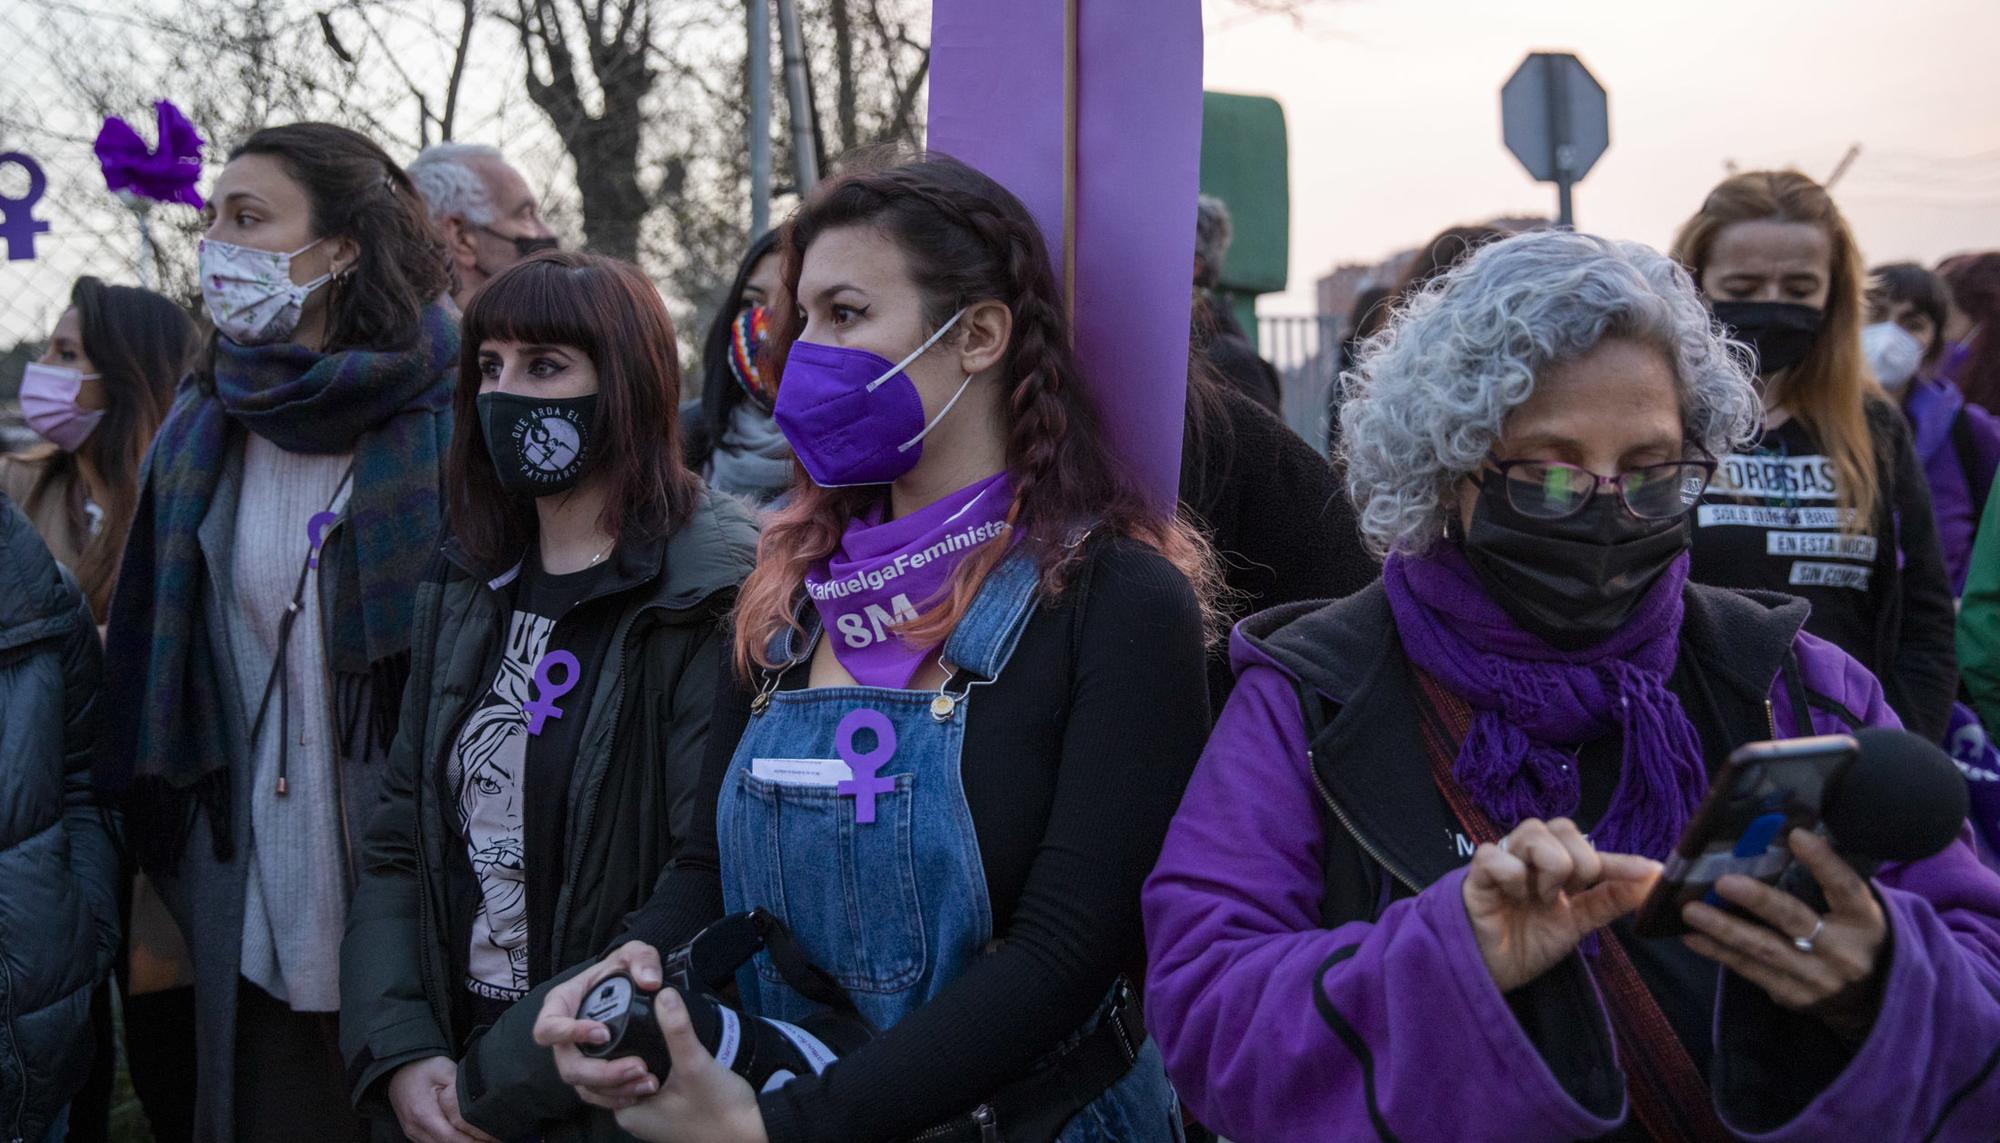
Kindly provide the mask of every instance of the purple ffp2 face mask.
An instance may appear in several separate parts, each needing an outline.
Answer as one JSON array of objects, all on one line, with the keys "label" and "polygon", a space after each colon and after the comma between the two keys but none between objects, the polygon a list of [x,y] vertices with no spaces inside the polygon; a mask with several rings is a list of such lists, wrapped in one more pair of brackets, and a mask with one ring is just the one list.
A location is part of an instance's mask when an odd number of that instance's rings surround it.
[{"label": "purple ffp2 face mask", "polygon": [[921,440],[942,420],[970,386],[970,375],[937,416],[926,423],[919,393],[904,369],[945,335],[963,315],[962,309],[902,361],[895,363],[867,350],[796,341],[788,353],[773,416],[812,480],[823,488],[887,484],[910,472],[921,459]]}]

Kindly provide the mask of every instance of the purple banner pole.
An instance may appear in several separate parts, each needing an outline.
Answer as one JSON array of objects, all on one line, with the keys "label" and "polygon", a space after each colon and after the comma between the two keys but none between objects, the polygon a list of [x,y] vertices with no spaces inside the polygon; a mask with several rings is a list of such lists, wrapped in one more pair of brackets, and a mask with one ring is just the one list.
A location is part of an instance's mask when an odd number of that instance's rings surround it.
[{"label": "purple banner pole", "polygon": [[[928,146],[975,166],[1013,191],[1035,216],[1069,286],[1078,355],[1113,442],[1140,481],[1167,507],[1177,499],[1184,412],[1202,102],[1202,34],[1199,0],[938,0],[934,6]],[[1074,43],[1074,67],[1068,66],[1066,45]]]}]

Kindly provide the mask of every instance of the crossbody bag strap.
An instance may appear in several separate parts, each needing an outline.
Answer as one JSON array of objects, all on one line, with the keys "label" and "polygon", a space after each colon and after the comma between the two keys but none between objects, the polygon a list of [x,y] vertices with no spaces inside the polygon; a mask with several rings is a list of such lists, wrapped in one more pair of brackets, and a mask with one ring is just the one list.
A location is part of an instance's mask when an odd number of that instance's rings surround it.
[{"label": "crossbody bag strap", "polygon": [[[1634,1118],[1653,1140],[1705,1143],[1736,1139],[1717,1117],[1709,1087],[1615,935],[1607,929],[1597,931],[1599,954],[1583,961],[1607,1003],[1614,1033],[1628,1076],[1628,1090]],[[1434,781],[1465,833],[1476,843],[1497,844],[1504,836],[1451,772],[1458,746],[1469,730],[1472,708],[1425,672],[1416,671],[1423,700],[1422,736]]]}]

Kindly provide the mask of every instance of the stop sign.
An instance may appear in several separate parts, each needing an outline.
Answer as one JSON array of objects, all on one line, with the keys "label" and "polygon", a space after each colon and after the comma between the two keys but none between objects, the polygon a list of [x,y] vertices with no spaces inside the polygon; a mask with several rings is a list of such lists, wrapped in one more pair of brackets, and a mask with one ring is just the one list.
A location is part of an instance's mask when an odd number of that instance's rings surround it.
[{"label": "stop sign", "polygon": [[1503,138],[1509,149],[1537,181],[1567,183],[1580,180],[1609,146],[1608,103],[1604,89],[1573,53],[1530,53],[1505,84],[1502,93]]}]

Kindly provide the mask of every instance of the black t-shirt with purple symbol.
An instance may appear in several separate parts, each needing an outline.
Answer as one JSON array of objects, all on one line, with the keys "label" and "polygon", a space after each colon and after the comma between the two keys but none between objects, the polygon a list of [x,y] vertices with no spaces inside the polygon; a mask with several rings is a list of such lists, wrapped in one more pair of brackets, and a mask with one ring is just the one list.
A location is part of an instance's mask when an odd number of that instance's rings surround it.
[{"label": "black t-shirt with purple symbol", "polygon": [[567,575],[549,575],[531,552],[512,586],[512,607],[492,684],[463,721],[438,775],[440,797],[458,844],[448,846],[451,944],[454,970],[461,983],[462,1031],[486,1025],[551,973],[548,927],[562,874],[567,792],[608,631],[601,624],[563,622],[574,608],[601,589],[612,570],[608,563]]}]

